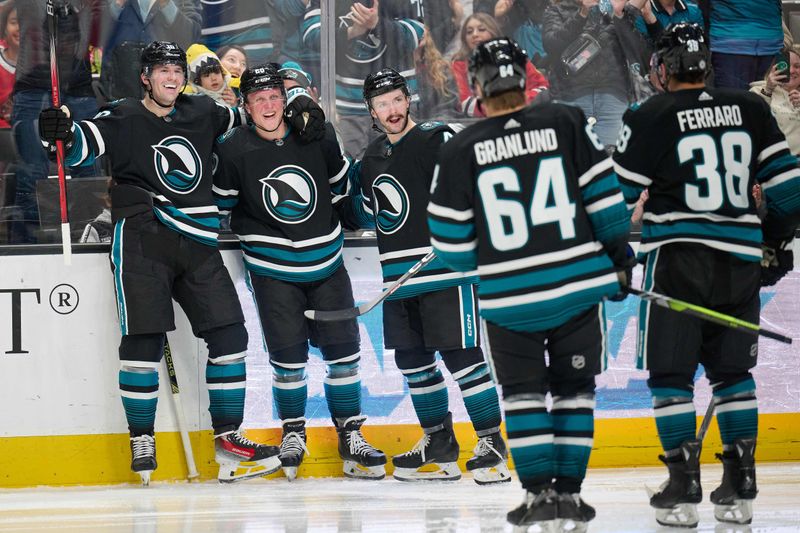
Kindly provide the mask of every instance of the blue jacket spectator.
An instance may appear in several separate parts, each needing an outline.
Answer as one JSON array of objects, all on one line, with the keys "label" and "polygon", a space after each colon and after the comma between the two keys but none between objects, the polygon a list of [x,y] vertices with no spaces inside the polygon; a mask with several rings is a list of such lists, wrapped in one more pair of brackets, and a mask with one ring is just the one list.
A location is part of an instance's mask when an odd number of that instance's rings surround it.
[{"label": "blue jacket spectator", "polygon": [[673,23],[684,22],[695,23],[704,27],[704,20],[701,9],[691,0],[631,0],[630,4],[640,9],[642,16],[638,18],[635,23],[636,28],[652,43],[656,43],[666,27]]}]

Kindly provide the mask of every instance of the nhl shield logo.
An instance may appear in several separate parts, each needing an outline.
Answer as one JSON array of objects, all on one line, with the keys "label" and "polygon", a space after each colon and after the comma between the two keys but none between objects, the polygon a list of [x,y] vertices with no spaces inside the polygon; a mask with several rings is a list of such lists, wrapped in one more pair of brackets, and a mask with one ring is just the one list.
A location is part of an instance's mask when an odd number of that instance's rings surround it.
[{"label": "nhl shield logo", "polygon": [[408,194],[402,186],[393,176],[386,174],[381,174],[375,181],[372,186],[375,203],[375,208],[377,227],[383,234],[392,234],[399,230],[404,224],[408,216],[409,208],[409,201]]},{"label": "nhl shield logo", "polygon": [[262,199],[266,210],[278,221],[289,224],[298,224],[308,220],[315,211],[317,194],[316,185],[309,173],[299,166],[291,165],[284,165],[272,171],[267,177],[260,180],[262,184]]},{"label": "nhl shield logo", "polygon": [[585,361],[585,357],[583,355],[577,354],[579,355],[573,355],[571,359],[571,363],[572,367],[578,370],[582,369],[584,368],[586,363]]},{"label": "nhl shield logo", "polygon": [[197,187],[202,176],[202,163],[198,154],[194,147],[186,138],[179,136],[171,136],[164,139],[158,144],[152,146],[154,153],[154,166],[160,181],[167,189],[177,194],[189,194]]}]

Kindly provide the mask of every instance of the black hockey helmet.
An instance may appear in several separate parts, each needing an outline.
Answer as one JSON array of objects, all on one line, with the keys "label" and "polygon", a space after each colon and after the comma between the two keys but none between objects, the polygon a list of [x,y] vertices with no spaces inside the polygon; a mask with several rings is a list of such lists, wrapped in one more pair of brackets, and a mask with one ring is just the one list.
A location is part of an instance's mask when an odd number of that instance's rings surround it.
[{"label": "black hockey helmet", "polygon": [[371,107],[370,102],[372,98],[382,95],[397,89],[401,90],[406,97],[410,96],[406,80],[400,73],[393,69],[389,68],[385,68],[367,76],[363,85],[363,98],[368,108]]},{"label": "black hockey helmet", "polygon": [[242,74],[240,84],[240,92],[243,98],[253,92],[265,89],[273,88],[280,89],[282,93],[285,93],[283,82],[284,78],[278,71],[275,63],[268,63],[246,69]]},{"label": "black hockey helmet", "polygon": [[469,59],[469,70],[471,85],[477,83],[482,89],[484,97],[491,97],[508,91],[525,89],[527,75],[526,70],[528,57],[516,41],[508,37],[502,37],[489,40],[478,45]]},{"label": "black hockey helmet", "polygon": [[182,67],[185,77],[188,77],[188,69],[186,53],[179,45],[173,42],[165,41],[153,41],[146,46],[142,52],[141,57],[141,65],[142,73],[148,75],[153,66],[159,65],[174,64]]},{"label": "black hockey helmet", "polygon": [[703,29],[700,25],[686,22],[680,22],[668,26],[659,39],[656,45],[656,52],[658,64],[663,64],[668,74],[677,75],[696,73],[704,73],[708,71],[711,65],[709,49],[707,45]]}]

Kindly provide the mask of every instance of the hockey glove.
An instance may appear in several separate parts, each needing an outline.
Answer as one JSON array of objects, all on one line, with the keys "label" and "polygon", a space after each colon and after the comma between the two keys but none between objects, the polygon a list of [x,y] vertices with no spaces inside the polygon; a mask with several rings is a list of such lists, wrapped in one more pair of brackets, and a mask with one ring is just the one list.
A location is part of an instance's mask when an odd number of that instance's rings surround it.
[{"label": "hockey glove", "polygon": [[39,117],[39,132],[41,139],[50,145],[55,145],[55,141],[63,141],[66,145],[70,144],[73,138],[72,128],[73,122],[70,116],[69,110],[65,105],[60,108],[49,108],[41,111]]},{"label": "hockey glove", "polygon": [[626,244],[626,256],[625,261],[621,264],[616,266],[619,282],[622,289],[616,294],[609,298],[611,301],[620,302],[624,300],[628,295],[627,288],[631,287],[633,268],[636,264],[636,259],[633,250],[629,244]]},{"label": "hockey glove", "polygon": [[762,244],[761,277],[761,286],[770,286],[774,285],[789,272],[793,270],[793,252],[791,249],[791,240],[775,247],[767,244]]},{"label": "hockey glove", "polygon": [[292,87],[287,94],[287,103],[285,111],[285,117],[287,121],[299,134],[301,141],[308,142],[322,139],[325,134],[325,116],[323,111],[317,103],[309,96],[307,91],[301,87]]}]

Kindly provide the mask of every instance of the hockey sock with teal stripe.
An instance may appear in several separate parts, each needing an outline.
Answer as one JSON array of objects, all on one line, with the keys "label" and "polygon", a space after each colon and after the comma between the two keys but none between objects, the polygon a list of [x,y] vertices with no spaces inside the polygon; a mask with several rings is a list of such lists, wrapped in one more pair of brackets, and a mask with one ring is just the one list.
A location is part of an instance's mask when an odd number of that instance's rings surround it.
[{"label": "hockey sock with teal stripe", "polygon": [[272,384],[273,400],[280,420],[303,418],[305,414],[307,398],[307,382],[305,365],[290,369],[273,364],[273,379]]},{"label": "hockey sock with teal stripe", "polygon": [[466,369],[461,373],[454,373],[453,377],[457,382],[461,391],[466,409],[474,428],[479,436],[484,436],[498,431],[501,423],[501,415],[498,394],[488,368],[484,362],[474,367]]},{"label": "hockey sock with teal stripe", "polygon": [[238,429],[243,420],[246,385],[246,366],[244,358],[238,358],[220,363],[215,363],[209,360],[206,366],[206,379],[209,395],[209,410],[215,434]]},{"label": "hockey sock with teal stripe", "polygon": [[158,371],[154,368],[123,366],[119,373],[119,385],[122,401],[131,435],[153,434],[158,395],[159,383]]},{"label": "hockey sock with teal stripe", "polygon": [[752,377],[748,375],[746,379],[734,384],[727,382],[712,383],[713,393],[716,404],[716,414],[724,450],[731,450],[736,440],[744,438],[752,438],[757,436],[758,418],[758,412],[756,396],[756,385]]},{"label": "hockey sock with teal stripe", "polygon": [[518,476],[524,488],[532,490],[545,484],[550,485],[555,472],[554,457],[554,442],[553,425],[550,413],[548,413],[544,394],[517,394],[504,399],[503,407],[505,412],[508,443]]},{"label": "hockey sock with teal stripe", "polygon": [[332,417],[342,422],[351,417],[361,414],[361,383],[358,361],[348,363],[337,363],[329,364],[327,368],[327,374],[324,381],[324,387],[327,404]]},{"label": "hockey sock with teal stripe", "polygon": [[442,373],[435,364],[423,370],[402,370],[408,384],[413,405],[422,428],[430,428],[442,425],[449,411],[449,403],[447,390]]},{"label": "hockey sock with teal stripe", "polygon": [[553,398],[553,405],[550,413],[553,422],[554,438],[555,473],[556,479],[555,490],[560,493],[580,493],[580,485],[585,476],[588,462],[591,452],[593,443],[595,398],[594,394],[583,393],[572,396],[557,396]]},{"label": "hockey sock with teal stripe", "polygon": [[663,450],[667,452],[667,456],[678,452],[682,442],[696,438],[696,414],[693,402],[693,392],[675,388],[652,388],[651,392],[653,400],[654,413],[657,429]]}]

